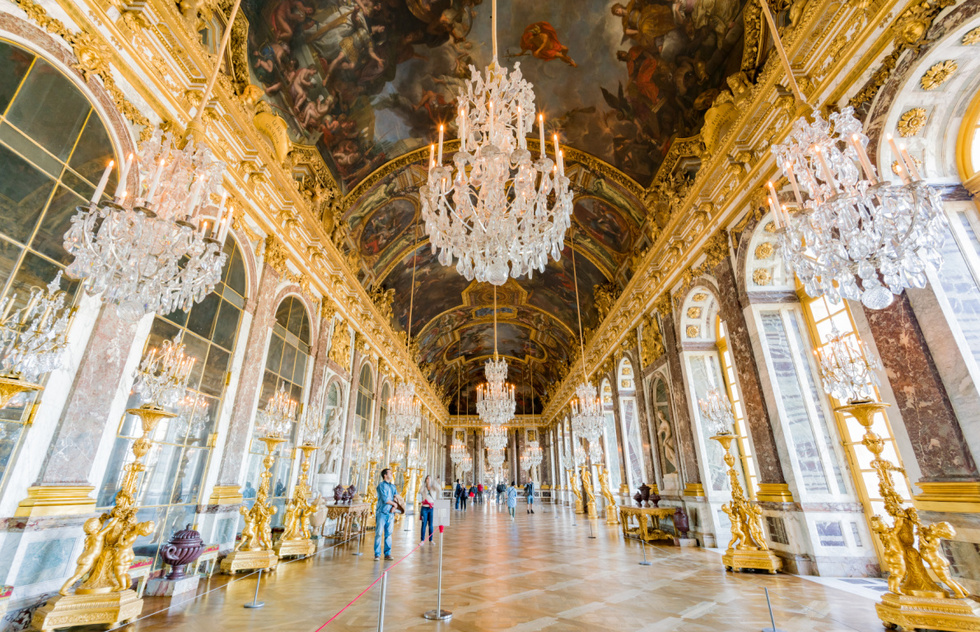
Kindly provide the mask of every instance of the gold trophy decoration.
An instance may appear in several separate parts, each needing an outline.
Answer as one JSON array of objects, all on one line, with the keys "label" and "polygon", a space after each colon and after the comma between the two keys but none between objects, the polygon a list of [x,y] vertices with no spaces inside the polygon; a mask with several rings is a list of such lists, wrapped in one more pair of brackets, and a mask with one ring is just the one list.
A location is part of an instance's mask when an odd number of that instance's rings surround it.
[{"label": "gold trophy decoration", "polygon": [[297,403],[289,398],[284,385],[270,398],[265,410],[259,413],[262,424],[259,431],[263,433],[258,439],[264,443],[268,451],[263,461],[264,468],[253,505],[249,508],[243,504],[239,510],[244,519],[241,536],[232,552],[222,560],[221,569],[224,573],[233,574],[240,570],[275,569],[278,564],[278,555],[273,549],[271,533],[271,520],[278,509],[268,503],[272,476],[272,468],[276,460],[276,450],[280,444],[286,441],[292,425]]},{"label": "gold trophy decoration", "polygon": [[[84,524],[85,541],[83,551],[76,561],[76,570],[60,589],[59,594],[35,612],[32,618],[32,626],[39,630],[50,630],[78,625],[105,624],[111,626],[137,618],[141,614],[143,602],[131,588],[130,567],[135,558],[132,546],[138,537],[151,534],[156,527],[153,521],[138,522],[138,506],[136,498],[140,473],[146,470],[143,460],[152,446],[151,437],[160,420],[177,416],[162,406],[174,406],[183,395],[195,359],[186,357],[180,335],[173,340],[166,340],[160,350],[154,348],[145,357],[137,373],[134,390],[145,403],[126,412],[139,417],[143,433],[132,445],[134,460],[123,467],[124,475],[112,509],[100,516],[88,519]],[[81,585],[73,587],[81,579]]]},{"label": "gold trophy decoration", "polygon": [[581,490],[580,490],[575,472],[575,464],[566,457],[565,462],[570,488],[575,498],[575,514],[581,514],[585,513],[583,506]]},{"label": "gold trophy decoration", "polygon": [[602,495],[606,501],[606,525],[619,525],[618,511],[615,499],[608,485],[605,466],[601,463],[596,463],[597,473],[597,477],[600,487]]},{"label": "gold trophy decoration", "polygon": [[715,425],[718,430],[711,438],[719,443],[724,451],[724,461],[728,469],[732,498],[731,502],[723,505],[722,509],[731,521],[731,539],[723,558],[723,564],[727,569],[736,571],[748,568],[764,570],[774,574],[781,568],[781,560],[769,548],[762,529],[762,514],[759,505],[746,499],[735,466],[735,457],[730,453],[731,443],[738,437],[729,430],[734,424],[732,405],[727,395],[717,388],[712,388],[705,398],[699,399],[699,407],[704,420]]},{"label": "gold trophy decoration", "polygon": [[311,493],[309,482],[310,456],[320,448],[315,442],[319,431],[316,415],[306,415],[303,427],[305,439],[298,447],[302,454],[298,479],[294,488],[293,495],[286,506],[283,522],[283,531],[275,547],[278,557],[303,557],[312,555],[316,551],[316,546],[311,537],[310,517],[316,512],[316,506],[310,501]]},{"label": "gold trophy decoration", "polygon": [[366,447],[366,452],[365,456],[368,460],[368,472],[366,482],[366,492],[365,501],[372,509],[367,513],[366,520],[365,529],[375,527],[375,514],[374,507],[377,501],[377,493],[376,489],[377,485],[374,483],[378,465],[381,461],[383,457],[383,447],[380,441],[375,438],[371,438]]},{"label": "gold trophy decoration", "polygon": [[32,288],[25,306],[15,309],[17,298],[16,294],[7,296],[0,302],[0,393],[0,408],[6,407],[17,394],[41,390],[42,386],[38,383],[44,375],[62,366],[68,329],[75,311],[74,307],[65,308],[66,293],[60,289],[61,271],[46,288]]},{"label": "gold trophy decoration", "polygon": [[594,491],[591,479],[590,466],[586,464],[581,467],[581,475],[585,499],[585,512],[588,518],[597,518],[596,503]]},{"label": "gold trophy decoration", "polygon": [[876,605],[877,614],[887,628],[924,629],[958,632],[980,631],[980,605],[950,573],[949,565],[940,548],[941,540],[955,537],[955,529],[947,521],[930,524],[921,521],[915,508],[907,506],[895,488],[891,473],[904,471],[881,456],[886,444],[872,429],[876,416],[888,406],[877,400],[876,386],[880,383],[875,370],[882,367],[864,343],[859,343],[854,335],[847,335],[833,330],[825,346],[817,351],[824,390],[836,399],[848,402],[835,410],[851,416],[866,430],[861,442],[874,455],[871,464],[879,480],[879,489],[888,518],[876,515],[871,518],[872,529],[881,541],[888,573],[888,590]]}]

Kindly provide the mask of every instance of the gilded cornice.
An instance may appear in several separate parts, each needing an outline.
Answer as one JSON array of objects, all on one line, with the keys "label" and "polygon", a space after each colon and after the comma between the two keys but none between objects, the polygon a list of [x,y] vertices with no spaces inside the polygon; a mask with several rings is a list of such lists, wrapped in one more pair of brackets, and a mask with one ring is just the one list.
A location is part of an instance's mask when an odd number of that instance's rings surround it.
[{"label": "gilded cornice", "polygon": [[[445,425],[447,428],[460,429],[478,429],[485,428],[487,424],[477,415],[457,415],[449,418]],[[545,420],[542,416],[525,415],[515,415],[513,419],[504,426],[509,429],[520,428],[543,428],[548,426]]]},{"label": "gilded cornice", "polygon": [[[670,217],[605,320],[586,345],[586,366],[596,366],[614,352],[624,337],[648,314],[655,299],[696,271],[691,265],[702,255],[710,237],[741,212],[767,180],[777,175],[769,149],[789,132],[789,123],[802,112],[782,87],[785,77],[776,55],[770,55],[754,84],[742,85],[735,96],[738,106],[731,127],[716,141],[713,153],[700,156],[702,161],[693,183],[685,183],[683,199],[670,204]],[[851,88],[891,40],[889,22],[872,19],[895,11],[899,0],[878,0],[867,3],[866,11],[854,3],[810,0],[794,28],[783,36],[796,76],[809,103],[816,104],[833,95],[834,103]],[[573,395],[574,385],[581,373],[580,357],[565,379],[547,402],[543,416],[553,423]],[[838,73],[849,70],[849,83],[841,85]],[[654,184],[667,181],[668,171],[656,175]],[[717,235],[708,251],[719,253]],[[658,203],[656,197],[647,197],[646,204]]]}]

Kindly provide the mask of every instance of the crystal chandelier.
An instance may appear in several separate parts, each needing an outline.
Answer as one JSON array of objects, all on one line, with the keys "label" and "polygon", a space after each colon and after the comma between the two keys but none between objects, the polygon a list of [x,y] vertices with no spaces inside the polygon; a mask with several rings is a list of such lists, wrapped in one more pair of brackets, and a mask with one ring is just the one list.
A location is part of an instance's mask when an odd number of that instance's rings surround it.
[{"label": "crystal chandelier", "polygon": [[137,371],[133,390],[140,398],[142,402],[160,407],[173,407],[184,398],[187,381],[197,359],[185,355],[185,346],[182,340],[182,334],[178,334],[175,338],[166,340],[160,348],[152,348],[142,361]]},{"label": "crystal chandelier", "polygon": [[578,289],[576,260],[573,233],[572,238],[572,252],[573,274],[578,322],[582,368],[583,382],[576,387],[576,396],[571,403],[572,412],[571,419],[573,431],[578,435],[592,442],[601,435],[604,419],[601,399],[598,395],[596,387],[589,381],[586,366],[586,358],[584,350],[584,337],[582,332],[581,311]]},{"label": "crystal chandelier", "polygon": [[384,454],[384,447],[378,437],[371,437],[364,449],[364,456],[368,462],[380,462]]},{"label": "crystal chandelier", "polygon": [[205,411],[208,405],[208,399],[204,395],[187,392],[185,396],[176,404],[177,416],[174,420],[180,436],[194,437],[200,434],[209,423],[209,415],[205,414],[198,415],[198,411]]},{"label": "crystal chandelier", "polygon": [[431,146],[427,184],[420,188],[421,211],[434,253],[439,249],[439,262],[451,266],[454,257],[458,259],[455,269],[467,279],[503,286],[509,277],[517,278],[536,270],[543,273],[549,254],[556,260],[560,258],[565,231],[570,225],[572,197],[557,134],[554,135],[554,161],[546,155],[543,114],[537,117],[540,147],[537,161],[526,146],[526,133],[532,131],[535,118],[533,87],[522,77],[519,62],[512,73],[497,63],[496,21],[497,12],[495,0],[492,6],[493,59],[483,75],[472,66],[462,94],[457,97],[459,108],[455,119],[461,144],[450,165],[443,165],[444,126],[440,124],[438,148]]},{"label": "crystal chandelier", "polygon": [[289,398],[284,383],[279,389],[269,400],[264,411],[260,411],[260,431],[263,436],[281,439],[286,439],[292,425],[298,402]]},{"label": "crystal chandelier", "polygon": [[454,437],[450,450],[450,458],[454,465],[459,466],[466,455],[467,451],[466,445],[456,437],[456,433],[455,429],[453,433]]},{"label": "crystal chandelier", "polygon": [[586,452],[580,444],[576,443],[573,448],[573,462],[576,467],[580,467],[586,464]]},{"label": "crystal chandelier", "polygon": [[472,456],[468,453],[463,455],[463,457],[459,465],[461,471],[464,475],[473,470],[473,463]]},{"label": "crystal chandelier", "polygon": [[829,336],[825,345],[815,351],[818,361],[824,390],[837,400],[849,403],[865,402],[876,399],[875,387],[881,384],[876,371],[882,369],[881,363],[864,342],[859,342],[854,335],[845,335],[834,329]]},{"label": "crystal chandelier", "polygon": [[487,448],[487,459],[491,470],[495,472],[499,472],[505,460],[503,449],[493,449]]},{"label": "crystal chandelier", "polygon": [[530,441],[521,456],[521,465],[523,470],[530,471],[542,463],[543,459],[543,451],[538,442],[536,441]]},{"label": "crystal chandelier", "polygon": [[[141,166],[152,170],[132,195],[127,195],[125,184],[134,159],[131,154],[120,172],[114,202],[99,205],[114,163],[109,162],[88,207],[78,207],[64,238],[65,250],[75,258],[67,270],[69,276],[82,279],[87,293],[101,295],[102,302],[114,303],[121,318],[135,320],[148,312],[167,314],[179,308],[185,311],[208,295],[220,279],[226,257],[221,251],[231,223],[231,212],[224,209],[225,195],[216,207],[210,199],[219,192],[225,165],[216,159],[203,142],[203,114],[221,70],[221,64],[216,64],[201,97],[200,106],[188,125],[184,144],[176,143],[158,129],[142,147],[137,169]],[[224,32],[215,57],[222,60],[233,29]],[[233,24],[242,0],[235,0],[227,22]]]},{"label": "crystal chandelier", "polygon": [[493,425],[484,429],[484,444],[488,450],[498,450],[502,451],[506,448],[508,441],[508,431],[505,426],[497,425]]},{"label": "crystal chandelier", "polygon": [[703,419],[712,425],[714,434],[719,435],[731,434],[735,422],[732,404],[727,394],[718,388],[714,387],[702,398],[698,398],[698,405]]},{"label": "crystal chandelier", "polygon": [[[888,137],[893,152],[899,159],[898,169],[903,185],[879,182],[865,149],[869,141],[849,106],[825,120],[816,112],[811,123],[802,117],[796,120],[788,141],[771,149],[788,181],[799,209],[793,218],[779,202],[774,186],[769,182],[770,205],[779,233],[780,250],[788,270],[796,274],[811,297],[825,295],[834,303],[842,297],[860,301],[869,309],[885,309],[905,288],[926,286],[926,265],[939,266],[946,221],[938,194],[921,180],[913,160]],[[799,104],[805,104],[784,49],[767,1],[761,3],[790,86]]]},{"label": "crystal chandelier", "polygon": [[424,456],[417,446],[413,446],[409,451],[407,458],[407,467],[412,468],[421,468],[424,462]]},{"label": "crystal chandelier", "polygon": [[598,464],[602,463],[603,452],[601,443],[597,440],[589,440],[589,457],[593,464]]},{"label": "crystal chandelier", "polygon": [[516,408],[515,389],[514,385],[506,383],[508,368],[506,360],[498,355],[497,346],[497,312],[496,287],[494,287],[494,357],[486,361],[485,372],[487,382],[477,387],[477,411],[481,419],[486,423],[492,426],[498,426],[504,424],[513,419]]},{"label": "crystal chandelier", "polygon": [[6,296],[0,303],[0,373],[3,378],[30,383],[40,380],[43,375],[62,367],[64,362],[68,330],[75,308],[65,306],[66,293],[60,289],[61,275],[60,271],[45,289],[33,287],[25,305],[15,309],[17,294]]}]

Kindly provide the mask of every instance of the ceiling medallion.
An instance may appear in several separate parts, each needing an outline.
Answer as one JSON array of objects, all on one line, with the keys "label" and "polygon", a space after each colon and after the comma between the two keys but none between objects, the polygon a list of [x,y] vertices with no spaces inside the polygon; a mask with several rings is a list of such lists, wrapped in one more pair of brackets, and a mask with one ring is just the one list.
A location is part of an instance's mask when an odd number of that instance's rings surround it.
[{"label": "ceiling medallion", "polygon": [[772,242],[762,242],[756,247],[754,255],[756,259],[763,260],[770,259],[775,253],[775,244]]},{"label": "ceiling medallion", "polygon": [[927,121],[927,114],[924,108],[919,107],[910,109],[902,114],[898,122],[897,127],[899,134],[903,137],[908,137],[917,135],[925,125]]},{"label": "ceiling medallion", "polygon": [[700,334],[700,327],[695,325],[688,325],[686,329],[686,334],[688,338],[697,338]]},{"label": "ceiling medallion", "polygon": [[496,19],[497,11],[495,0],[492,9],[493,59],[483,75],[470,65],[471,75],[458,98],[459,108],[455,117],[461,145],[448,166],[443,163],[444,126],[440,124],[438,148],[431,146],[427,183],[420,188],[421,211],[434,253],[439,250],[439,263],[450,266],[455,256],[457,271],[467,279],[502,285],[509,279],[544,271],[549,255],[556,260],[560,258],[572,208],[572,196],[557,135],[553,136],[553,159],[546,155],[543,114],[537,117],[540,151],[536,160],[526,146],[526,134],[532,131],[536,120],[533,87],[522,77],[519,62],[511,73],[497,63]]},{"label": "ceiling medallion", "polygon": [[930,67],[922,77],[920,81],[920,85],[924,90],[929,91],[935,90],[948,80],[957,69],[959,64],[954,60],[945,60]]},{"label": "ceiling medallion", "polygon": [[768,286],[772,281],[772,275],[769,269],[765,268],[758,268],[753,271],[752,279],[754,283],[759,286]]},{"label": "ceiling medallion", "polygon": [[700,318],[702,309],[701,307],[690,307],[687,311],[687,315],[689,318],[696,319]]}]

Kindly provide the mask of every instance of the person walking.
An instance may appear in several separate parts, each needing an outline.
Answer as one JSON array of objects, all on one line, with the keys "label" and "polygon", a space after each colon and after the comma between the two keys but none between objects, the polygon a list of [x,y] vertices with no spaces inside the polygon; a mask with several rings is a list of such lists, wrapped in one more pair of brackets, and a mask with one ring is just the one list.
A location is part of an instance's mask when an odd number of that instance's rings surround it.
[{"label": "person walking", "polygon": [[512,519],[515,519],[517,497],[518,493],[513,480],[507,490],[507,504],[509,513]]},{"label": "person walking", "polygon": [[375,561],[380,560],[383,539],[385,560],[392,560],[391,553],[391,538],[393,526],[393,516],[392,512],[395,507],[394,497],[397,491],[392,479],[393,477],[390,468],[384,468],[381,473],[381,481],[377,487],[376,527],[374,545]]},{"label": "person walking", "polygon": [[502,499],[506,490],[506,486],[503,482],[499,482],[496,487],[496,501],[497,505],[501,504]]},{"label": "person walking", "polygon": [[465,511],[467,507],[468,494],[468,490],[465,484],[460,484],[460,494],[461,510]]},{"label": "person walking", "polygon": [[533,508],[534,498],[534,486],[533,481],[528,481],[525,487],[525,494],[527,502],[527,513],[534,514]]},{"label": "person walking", "polygon": [[459,480],[457,478],[454,490],[455,506],[455,510],[460,510],[461,503],[465,504],[463,499],[463,495],[464,489]]},{"label": "person walking", "polygon": [[434,505],[439,487],[438,483],[433,481],[431,475],[426,475],[420,495],[421,542],[425,542],[426,536],[426,529],[428,529],[428,541],[433,542],[433,523]]},{"label": "person walking", "polygon": [[484,489],[482,483],[477,484],[477,503],[482,505],[483,503]]}]

